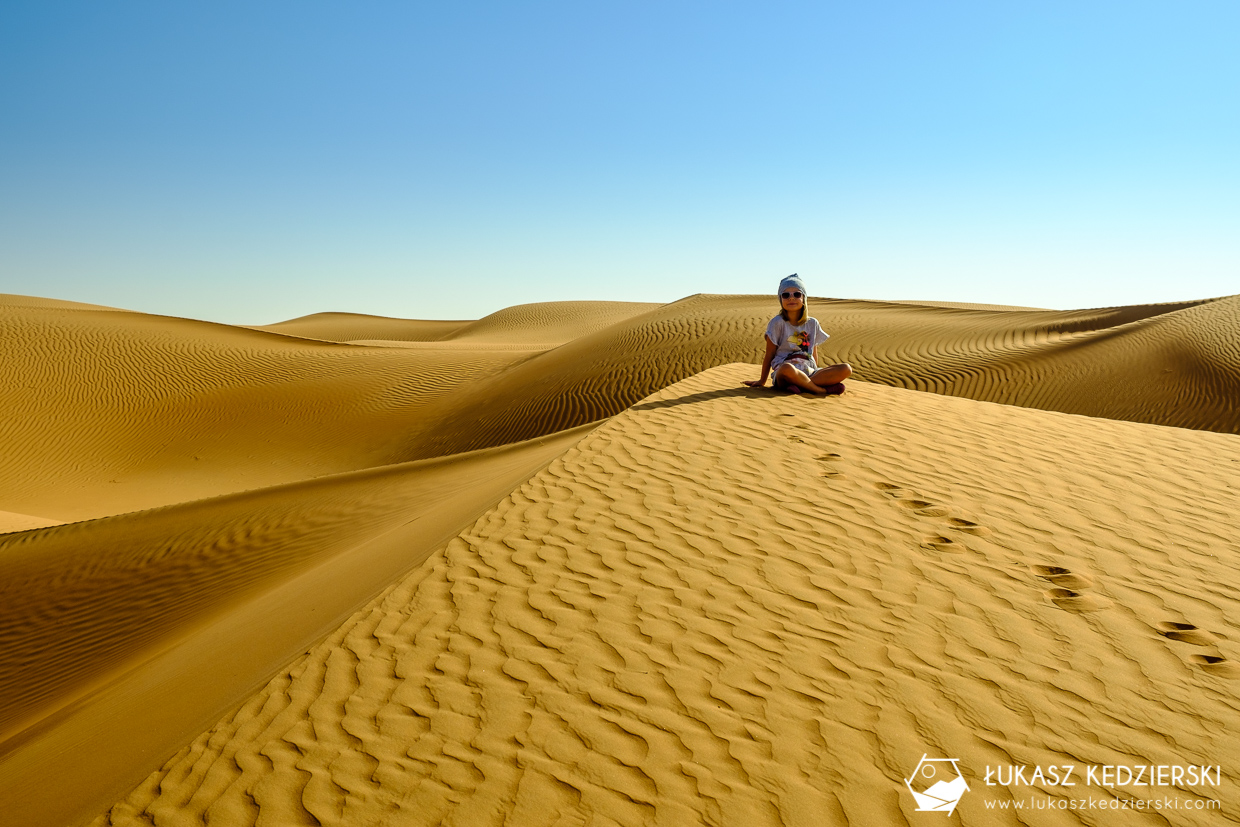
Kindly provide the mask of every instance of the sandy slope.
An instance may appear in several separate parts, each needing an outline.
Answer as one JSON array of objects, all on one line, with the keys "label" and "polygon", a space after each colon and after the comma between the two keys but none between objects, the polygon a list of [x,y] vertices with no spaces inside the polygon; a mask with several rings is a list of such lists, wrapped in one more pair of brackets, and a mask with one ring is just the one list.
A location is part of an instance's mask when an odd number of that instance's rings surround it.
[{"label": "sandy slope", "polygon": [[[1240,348],[1240,296],[1206,302],[1075,311],[980,311],[861,301],[811,301],[811,309],[832,337],[820,350],[825,361],[849,361],[863,380],[969,398],[1102,417],[1240,433]],[[487,381],[464,387],[427,413],[405,459],[479,448],[611,416],[650,393],[713,366],[736,361],[761,362],[763,333],[774,299],[749,296],[695,296],[660,307],[513,365]]]},{"label": "sandy slope", "polygon": [[358,340],[387,340],[409,342],[433,341],[472,323],[468,321],[434,320],[410,320],[345,313],[328,312],[315,314],[270,325],[256,326],[252,329],[294,336],[346,343]]},{"label": "sandy slope", "polygon": [[0,306],[21,307],[33,307],[51,309],[63,309],[109,311],[114,311],[118,308],[64,300],[0,293]]},{"label": "sandy slope", "polygon": [[[0,510],[61,521],[89,518],[368,467],[434,457],[527,439],[609,417],[651,392],[719,363],[760,360],[761,332],[774,300],[758,297],[697,296],[662,306],[597,303],[572,339],[556,345],[573,327],[567,303],[523,306],[461,328],[452,340],[407,347],[357,346],[144,314],[0,304],[0,442]],[[978,311],[873,302],[815,301],[811,307],[832,334],[823,357],[853,363],[860,379],[972,398],[1096,416],[1229,432],[1240,432],[1240,348],[1240,296],[1206,302],[1084,311]],[[499,331],[512,333],[508,342],[492,341]]]},{"label": "sandy slope", "polygon": [[130,313],[0,306],[0,386],[0,437],[6,449],[0,453],[0,509],[61,520],[85,519],[395,462],[407,451],[409,427],[421,410],[462,383],[476,382],[527,355],[490,349],[463,360],[454,348],[415,352],[313,341],[203,322]]},{"label": "sandy slope", "polygon": [[654,303],[561,301],[519,305],[498,311],[444,336],[443,340],[465,340],[478,343],[491,342],[533,341],[557,345],[609,328],[662,306]]},{"label": "sandy slope", "polygon": [[[11,700],[0,711],[0,741],[14,734],[31,714],[39,715],[67,689],[87,685],[182,626],[233,602],[418,518],[450,498],[483,486],[498,460],[505,458],[495,498],[509,489],[512,448],[343,474],[0,537],[0,695]],[[518,478],[531,461],[535,467],[563,449],[560,440],[546,438],[553,448],[525,447],[534,457],[517,463]]]},{"label": "sandy slope", "polygon": [[4,511],[0,511],[0,534],[46,527],[59,524],[61,522],[32,515],[20,514]]},{"label": "sandy slope", "polygon": [[77,823],[97,811],[99,801],[117,797],[160,763],[155,758],[173,751],[354,610],[582,435],[581,430],[523,444],[445,459],[351,473],[0,538],[0,695],[8,701],[0,710],[0,799],[7,817],[25,825]]},{"label": "sandy slope", "polygon": [[[748,367],[713,369],[657,394],[596,430],[192,743],[96,824],[254,823],[259,814],[283,824],[916,824],[919,817],[901,783],[925,753],[958,757],[974,785],[957,810],[963,824],[1019,823],[984,806],[1012,795],[978,778],[987,764],[1240,764],[1238,677],[1240,598],[1228,585],[1240,575],[1234,502],[1240,478],[1240,443],[1232,436],[1068,416],[861,384],[840,399],[815,400],[736,390]],[[1179,813],[1171,824],[1235,822],[1229,815]],[[1180,800],[1212,792],[1186,787],[1164,792]],[[1095,823],[1133,823],[1119,814]]]},{"label": "sandy slope", "polygon": [[898,300],[893,303],[957,309],[995,311],[1034,311],[1051,312],[1044,308],[1037,308],[1020,306],[998,305],[979,303],[936,301],[930,300]]},{"label": "sandy slope", "polygon": [[[1212,735],[1233,725],[1235,517],[1240,412],[1240,296],[1177,304],[1062,311],[813,299],[810,308],[832,335],[822,356],[856,366],[853,392],[836,401],[770,396],[738,387],[755,372],[773,297],[697,295],[665,305],[602,302],[522,304],[473,322],[435,322],[325,313],[256,330],[26,297],[0,296],[0,809],[26,825],[86,823],[232,707],[235,712],[168,767],[114,812],[117,823],[149,803],[158,823],[247,823],[258,800],[276,824],[295,823],[305,807],[327,823],[387,806],[415,807],[407,823],[483,823],[508,807],[517,823],[541,823],[548,812],[628,823],[784,819],[898,824],[912,806],[888,783],[906,768],[905,751],[958,751],[966,762],[1131,755],[1227,763],[1235,749]],[[789,480],[806,487],[800,517],[771,504]],[[425,567],[420,559],[512,491]],[[822,544],[808,547],[795,534],[811,518],[824,528]],[[245,698],[307,649],[312,652],[264,693]],[[337,630],[338,622],[386,587],[387,596]],[[605,423],[575,448],[575,427]],[[532,484],[512,488],[562,453]]]},{"label": "sandy slope", "polygon": [[253,329],[338,342],[379,341],[419,342],[450,341],[511,345],[515,342],[535,343],[541,348],[551,347],[613,325],[660,305],[650,303],[590,301],[533,303],[506,308],[474,321],[432,321],[399,319],[342,313],[320,313]]}]

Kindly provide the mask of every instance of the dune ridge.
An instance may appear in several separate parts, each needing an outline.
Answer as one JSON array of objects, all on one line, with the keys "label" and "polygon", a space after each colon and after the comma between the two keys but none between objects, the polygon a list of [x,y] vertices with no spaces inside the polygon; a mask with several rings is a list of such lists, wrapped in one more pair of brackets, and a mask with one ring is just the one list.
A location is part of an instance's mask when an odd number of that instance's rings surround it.
[{"label": "dune ridge", "polygon": [[[196,762],[178,757],[110,813],[116,823],[186,823],[245,824],[260,797],[278,822],[312,810],[326,823],[372,806],[424,806],[461,824],[524,800],[509,816],[533,824],[539,803],[567,818],[725,822],[724,810],[797,823],[821,805],[829,822],[888,823],[907,807],[887,785],[911,743],[889,729],[884,749],[854,745],[869,767],[870,797],[813,795],[774,754],[789,748],[831,784],[847,754],[818,746],[863,718],[859,699],[943,692],[1001,700],[979,708],[933,706],[940,728],[900,710],[949,751],[948,719],[998,725],[1004,751],[1032,731],[1034,754],[1113,755],[1125,739],[1150,752],[1165,724],[1185,728],[1183,756],[1233,755],[1183,717],[1200,690],[1202,722],[1230,727],[1235,540],[1236,436],[1240,431],[1240,297],[1063,312],[812,298],[811,309],[832,336],[820,355],[857,368],[842,400],[797,399],[739,386],[757,373],[771,297],[697,295],[667,304],[557,302],[521,305],[475,321],[437,322],[326,313],[252,329],[25,297],[0,297],[0,755],[0,807],[26,825],[86,824],[227,712]],[[382,706],[396,730],[314,718],[326,701],[283,669],[306,651],[305,667],[366,710],[388,695],[334,670],[340,664],[400,663],[401,706]],[[767,487],[801,477],[838,488],[814,502],[839,535],[808,562],[780,543],[805,516],[771,516]],[[515,678],[562,702],[548,719],[501,680],[484,709],[471,657],[490,664],[497,651],[528,663]],[[850,710],[842,730],[798,696],[770,695],[771,674]],[[261,703],[296,731],[294,756],[276,719],[237,712],[272,675],[289,685]],[[524,745],[459,739],[492,719],[529,723]],[[1101,743],[1087,727],[1111,692],[1145,728],[1112,723]],[[1088,631],[1048,623],[1012,593],[1013,583],[1035,584],[1040,607],[1082,619]],[[622,703],[604,727],[580,701],[606,706],[616,690],[668,715],[647,720]],[[348,615],[384,591],[367,616],[413,637],[372,642]],[[873,641],[897,630],[907,655],[914,639],[933,644],[891,667]],[[1072,728],[1055,742],[1035,708],[1065,706]],[[755,412],[771,410],[808,432],[775,439]],[[793,745],[783,715],[820,725],[811,747]],[[531,625],[505,585],[526,587],[545,619]],[[681,654],[721,689],[706,694],[674,666]],[[627,674],[629,658],[666,670],[661,688]],[[404,757],[384,753],[413,726],[429,740]],[[322,756],[339,747],[340,760],[385,768],[360,780]],[[833,596],[798,604],[808,570]],[[845,646],[832,673],[806,647]],[[839,442],[807,464],[795,447],[824,441]],[[740,548],[761,549],[773,568],[752,571]],[[980,565],[957,581],[916,555],[938,555],[944,571]],[[648,752],[610,727],[620,720],[648,741]],[[1100,664],[1117,665],[1126,695],[1110,685]],[[257,782],[253,771],[279,756],[280,772]],[[527,779],[500,795],[514,760]],[[931,625],[926,638],[901,625],[916,614]],[[1027,634],[1038,669],[1015,661]],[[556,636],[594,622],[600,629],[567,642]],[[823,611],[835,624],[817,628],[803,612]],[[924,594],[908,584],[919,576],[939,585]],[[715,660],[730,646],[747,665]],[[981,624],[985,645],[960,643]],[[628,616],[597,614],[600,598]],[[723,515],[747,513],[760,530]],[[949,579],[968,600],[944,596]],[[449,615],[469,629],[437,627]],[[1083,655],[1063,648],[1080,635]],[[1017,673],[1033,688],[1008,687]]]},{"label": "dune ridge", "polygon": [[[10,700],[0,711],[0,742],[11,734],[30,704],[41,704],[50,692],[84,682],[193,618],[268,584],[272,577],[288,577],[290,570],[307,567],[414,518],[425,505],[427,477],[442,477],[445,467],[470,459],[456,457],[342,474],[16,534],[0,540],[4,577],[0,584],[0,641],[5,669],[0,675],[0,696]],[[99,545],[110,549],[106,556],[96,553]]]},{"label": "dune ridge", "polygon": [[344,343],[360,340],[388,340],[406,342],[424,342],[435,341],[452,332],[473,323],[469,321],[437,320],[414,320],[349,313],[325,312],[310,315],[268,325],[254,326],[251,329],[291,336]]},{"label": "dune ridge", "polygon": [[31,529],[47,527],[59,524],[59,521],[47,519],[39,516],[0,511],[0,534],[22,531],[26,531]]},{"label": "dune ridge", "polygon": [[122,312],[90,313],[0,306],[0,328],[5,358],[0,361],[0,381],[7,390],[0,400],[0,437],[7,449],[0,458],[1,509],[63,520],[83,519],[398,462],[405,441],[402,431],[420,410],[461,383],[474,382],[525,355],[488,350],[463,363],[456,353],[361,347],[308,340],[216,324]]},{"label": "dune ridge", "polygon": [[[957,756],[975,775],[987,764],[1235,763],[1240,751],[1225,731],[1240,721],[1235,684],[1240,599],[1225,584],[1240,574],[1231,507],[1240,446],[1233,436],[1075,417],[868,385],[826,402],[734,389],[749,367],[725,365],[678,383],[614,418],[542,471],[180,753],[93,826],[164,822],[254,824],[260,815],[291,824],[767,824],[914,824],[919,817],[901,782],[925,752]],[[962,824],[1022,824],[984,808],[984,797],[1012,798],[1010,791],[981,789],[960,801]],[[1159,456],[1177,455],[1193,477],[1167,476]],[[1212,791],[1180,785],[1166,795],[1191,801]],[[1174,823],[1219,823],[1220,815],[1185,812]]]},{"label": "dune ridge", "polygon": [[1000,305],[981,303],[957,302],[926,300],[895,300],[891,303],[972,310],[1005,311],[1048,311],[1048,308],[1039,308],[1022,306]]},{"label": "dune ridge", "polygon": [[[1240,358],[1225,345],[1240,339],[1240,296],[1203,302],[1062,312],[976,311],[874,302],[813,300],[810,307],[833,337],[819,351],[825,362],[850,362],[861,380],[968,398],[1101,417],[1235,433],[1240,431],[1240,409],[1230,403],[1240,392]],[[569,427],[609,417],[658,389],[719,364],[761,361],[763,333],[773,300],[759,297],[700,295],[669,304],[522,361],[487,382],[464,388],[429,412],[408,459],[530,438],[545,428]]]},{"label": "dune ridge", "polygon": [[558,345],[609,328],[661,306],[655,303],[590,301],[561,301],[519,305],[503,309],[482,318],[444,336],[442,341],[457,340],[469,340],[479,342],[510,342],[515,339]]},{"label": "dune ridge", "polygon": [[[532,442],[448,458],[350,473],[0,537],[0,698],[0,800],[8,817],[27,825],[81,823],[104,801],[116,797],[153,768],[152,758],[173,750],[355,610],[589,430],[579,429]],[[61,772],[70,785],[50,798],[44,786]]]},{"label": "dune ridge", "polygon": [[[607,418],[660,388],[718,364],[761,361],[761,333],[773,303],[764,297],[701,295],[651,309],[624,303],[599,303],[594,319],[620,317],[610,325],[582,325],[576,338],[554,345],[573,325],[569,303],[531,305],[480,328],[482,340],[519,327],[518,350],[468,345],[470,324],[453,340],[410,348],[362,346],[303,339],[209,323],[121,312],[102,313],[10,305],[0,306],[5,359],[0,362],[0,437],[9,448],[0,460],[0,509],[58,520],[82,519],[334,473],[445,455],[528,439]],[[814,300],[812,308],[832,334],[822,358],[851,362],[862,380],[982,400],[1092,416],[1235,433],[1240,431],[1240,409],[1230,403],[1240,392],[1235,344],[1240,337],[1240,296],[1199,302],[1083,311],[977,311],[875,302]]]},{"label": "dune ridge", "polygon": [[0,306],[50,308],[48,309],[79,310],[115,311],[119,309],[101,305],[64,300],[21,295],[0,293]]}]

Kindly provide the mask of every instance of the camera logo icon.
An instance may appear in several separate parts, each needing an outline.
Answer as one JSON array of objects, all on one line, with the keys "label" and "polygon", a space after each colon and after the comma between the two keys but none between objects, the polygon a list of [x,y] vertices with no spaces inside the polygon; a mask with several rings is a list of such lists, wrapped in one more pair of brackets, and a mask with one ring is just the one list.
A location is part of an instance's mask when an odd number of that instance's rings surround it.
[{"label": "camera logo icon", "polygon": [[912,774],[905,782],[913,796],[919,812],[944,812],[950,815],[963,795],[969,788],[958,766],[958,758],[932,759],[924,755]]}]

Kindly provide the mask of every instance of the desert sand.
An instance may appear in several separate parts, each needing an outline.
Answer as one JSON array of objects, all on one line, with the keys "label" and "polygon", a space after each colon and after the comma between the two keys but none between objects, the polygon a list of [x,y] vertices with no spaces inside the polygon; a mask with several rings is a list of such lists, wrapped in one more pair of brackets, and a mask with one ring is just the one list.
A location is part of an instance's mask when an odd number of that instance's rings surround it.
[{"label": "desert sand", "polygon": [[[1240,539],[1240,298],[1070,311],[927,302],[812,300],[810,309],[831,335],[820,356],[855,366],[847,394],[825,400],[742,387],[760,363],[762,328],[777,308],[771,297],[697,295],[673,303],[563,302],[516,306],[478,320],[426,321],[326,313],[259,327],[236,327],[31,297],[0,296],[0,821],[24,825],[762,825],[771,824],[1240,824]],[[1222,781],[1159,786],[985,783],[988,767],[1218,766]],[[956,759],[969,786],[951,815],[920,812],[905,783],[925,756]],[[1115,809],[997,809],[1089,798]],[[1117,809],[1146,799],[1170,802],[1154,813]]]}]

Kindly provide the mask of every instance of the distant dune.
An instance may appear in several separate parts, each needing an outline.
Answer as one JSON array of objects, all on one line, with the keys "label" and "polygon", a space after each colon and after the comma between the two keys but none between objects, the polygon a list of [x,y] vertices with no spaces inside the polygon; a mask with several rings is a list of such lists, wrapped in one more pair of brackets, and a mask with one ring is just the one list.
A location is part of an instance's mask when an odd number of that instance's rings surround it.
[{"label": "distant dune", "polygon": [[[903,782],[924,753],[951,755],[972,772],[991,764],[1240,764],[1232,730],[1240,726],[1240,600],[1231,586],[1240,574],[1240,297],[1065,312],[930,302],[810,300],[830,338],[820,355],[855,366],[844,396],[817,400],[742,387],[757,374],[772,297],[699,295],[668,304],[565,302],[519,305],[475,321],[420,321],[329,312],[250,329],[27,297],[0,296],[0,811],[20,825],[483,824],[901,824],[920,818]],[[1036,823],[985,806],[1026,794],[971,777],[956,814],[969,825]],[[1175,811],[1175,825],[1239,820],[1224,812]],[[1158,793],[1187,801],[1212,792],[1184,784]]]},{"label": "distant dune", "polygon": [[114,311],[119,309],[106,306],[62,300],[0,293],[0,307],[32,307],[52,309],[79,310]]},{"label": "distant dune", "polygon": [[320,313],[265,326],[258,326],[254,329],[294,336],[346,343],[358,340],[386,340],[408,342],[426,342],[440,339],[456,330],[474,323],[470,321],[433,320],[427,321],[399,319],[344,313]]},{"label": "distant dune", "polygon": [[1012,311],[1028,311],[1051,312],[1044,308],[1038,308],[1019,306],[999,305],[979,303],[953,302],[920,300],[900,300],[893,303],[919,305],[933,307],[973,310]]}]

